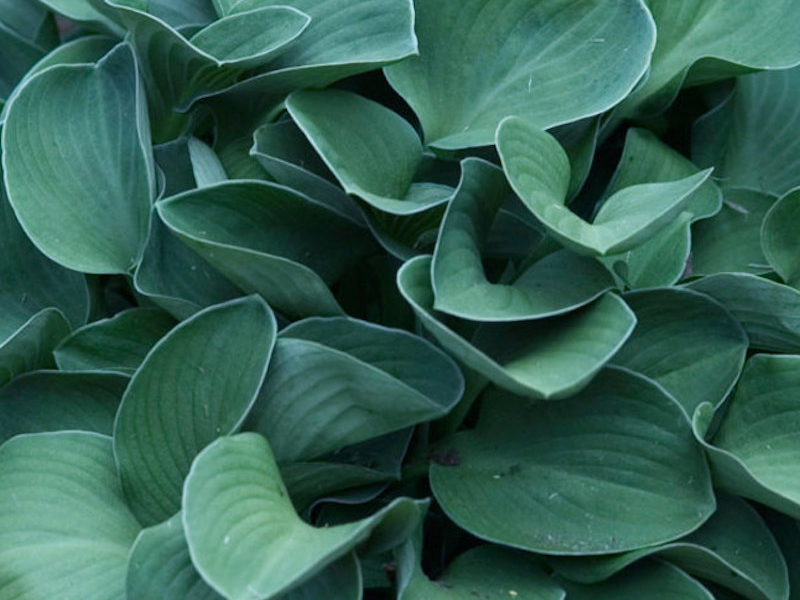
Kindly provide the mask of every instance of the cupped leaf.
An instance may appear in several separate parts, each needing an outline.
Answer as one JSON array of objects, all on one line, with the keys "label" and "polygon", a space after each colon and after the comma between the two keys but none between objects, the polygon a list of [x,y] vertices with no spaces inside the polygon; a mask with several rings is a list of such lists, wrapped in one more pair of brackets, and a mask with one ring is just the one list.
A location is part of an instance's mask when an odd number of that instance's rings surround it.
[{"label": "cupped leaf", "polygon": [[94,370],[99,371],[113,371],[130,375],[138,368],[151,348],[176,324],[175,320],[166,313],[157,309],[135,308],[116,314],[111,318],[94,322],[75,331],[60,343],[54,351],[54,356],[59,369],[66,371]]},{"label": "cupped leaf", "polygon": [[388,81],[409,103],[421,121],[427,144],[441,148],[460,148],[493,144],[497,124],[510,114],[520,116],[545,129],[603,112],[623,99],[646,70],[655,41],[655,30],[645,7],[636,0],[588,0],[579,4],[562,0],[549,0],[532,4],[524,0],[416,0],[415,7],[420,48],[419,55],[386,69]]},{"label": "cupped leaf", "polygon": [[743,367],[748,346],[748,338],[741,326],[725,308],[708,296],[686,289],[666,288],[633,292],[625,295],[625,301],[636,314],[637,324],[632,336],[614,357],[611,362],[643,374],[660,384],[679,402],[688,415],[692,415],[696,407],[705,402],[719,406],[733,387]]},{"label": "cupped leaf", "polygon": [[[709,217],[719,212],[722,199],[719,189],[711,180],[706,180],[691,196],[680,214],[649,240],[623,254],[605,257],[604,262],[623,278],[631,288],[647,288],[671,285],[678,281],[686,269],[691,245],[690,223]],[[632,128],[626,134],[624,149],[617,168],[605,192],[606,198],[633,185],[671,181],[697,174],[698,168],[647,130]]]},{"label": "cupped leaf", "polygon": [[143,524],[156,524],[172,516],[180,508],[182,484],[194,457],[208,444],[218,437],[236,431],[250,408],[263,381],[275,341],[276,325],[274,317],[268,306],[257,297],[247,297],[205,309],[177,326],[152,349],[134,375],[124,395],[114,427],[114,446],[124,490],[134,512]]},{"label": "cupped leaf", "polygon": [[462,178],[444,216],[432,262],[432,282],[435,295],[435,309],[458,317],[479,321],[511,321],[548,317],[569,312],[594,300],[614,286],[613,278],[596,260],[574,254],[566,250],[551,254],[522,271],[511,285],[490,283],[485,273],[481,253],[498,212],[511,193],[502,170],[480,159],[470,158],[462,161]]},{"label": "cupped leaf", "polygon": [[469,340],[454,330],[434,308],[434,297],[430,277],[431,257],[418,257],[406,263],[398,273],[398,286],[427,331],[452,355],[499,386],[515,393],[537,399],[555,399],[569,396],[582,389],[622,345],[632,332],[636,322],[634,314],[616,294],[608,294],[584,308],[564,316],[530,321],[481,325]]},{"label": "cupped leaf", "polygon": [[49,68],[29,80],[10,103],[2,134],[3,162],[8,197],[25,232],[45,255],[66,267],[90,273],[127,273],[140,259],[149,230],[150,208],[155,192],[153,167],[145,105],[135,58],[128,44],[121,44],[95,65],[60,65]]},{"label": "cupped leaf", "polygon": [[197,138],[191,137],[187,143],[187,147],[190,157],[194,177],[198,188],[206,187],[229,179],[221,162],[212,148]]},{"label": "cupped leaf", "polygon": [[[712,440],[713,446],[735,458],[743,471],[763,487],[784,499],[785,503],[793,505],[790,513],[796,518],[800,515],[800,475],[797,468],[800,463],[800,434],[795,427],[800,411],[796,401],[800,386],[800,356],[788,355],[781,356],[760,354],[751,358],[746,365],[736,391]],[[786,508],[759,498],[754,498],[782,511]],[[736,485],[736,481],[719,482],[726,488]],[[749,496],[743,490],[742,495]]]},{"label": "cupped leaf", "polygon": [[452,436],[440,446],[458,457],[457,464],[431,464],[430,479],[435,497],[448,516],[467,531],[483,539],[531,551],[553,555],[599,555],[631,550],[675,540],[697,529],[713,513],[715,506],[708,469],[702,452],[679,405],[661,387],[642,376],[623,369],[607,368],[583,391],[570,399],[544,404],[532,404],[525,399],[501,392],[484,396],[478,428]]},{"label": "cupped leaf", "polygon": [[326,284],[334,282],[342,273],[370,252],[374,246],[364,230],[320,204],[294,191],[279,185],[260,181],[232,181],[181,194],[158,203],[157,208],[162,220],[179,238],[243,290],[260,294],[277,309],[294,316],[340,314],[341,310]]},{"label": "cupped leaf", "polygon": [[[198,574],[192,563],[183,528],[182,517],[180,513],[161,524],[144,530],[140,533],[131,551],[126,582],[128,598],[146,598],[150,600],[220,600],[224,597],[216,593]],[[313,600],[323,598],[327,600],[361,600],[361,575],[358,558],[352,553],[336,561],[308,582],[280,596],[280,600]]]},{"label": "cupped leaf", "polygon": [[762,248],[767,261],[787,284],[793,287],[800,287],[800,246],[797,239],[798,224],[800,226],[800,189],[788,193],[779,199],[769,210],[765,216],[761,233]]},{"label": "cupped leaf", "polygon": [[265,384],[247,425],[267,437],[277,460],[288,462],[316,458],[329,452],[425,421],[443,417],[460,400],[464,387],[463,375],[448,356],[426,341],[406,332],[347,318],[312,318],[293,324],[282,330]]},{"label": "cupped leaf", "polygon": [[514,190],[524,203],[543,224],[551,235],[567,247],[583,254],[600,255],[617,254],[636,247],[661,230],[684,210],[710,174],[708,170],[671,181],[633,185],[617,191],[602,204],[592,223],[585,221],[565,206],[570,177],[570,164],[565,151],[551,135],[522,118],[512,117],[504,120],[497,131],[497,144],[504,170]]},{"label": "cupped leaf", "polygon": [[420,564],[421,544],[408,540],[394,552],[397,560],[398,600],[472,600],[477,597],[487,600],[507,600],[511,598],[527,598],[531,600],[564,600],[565,592],[529,557],[522,553],[496,546],[484,545],[464,552],[453,561],[439,580],[431,581],[422,570]]},{"label": "cupped leaf", "polygon": [[689,283],[688,288],[710,296],[720,303],[741,323],[749,338],[751,346],[764,350],[793,353],[800,353],[800,292],[795,289],[767,279],[744,273],[717,273]]},{"label": "cupped leaf", "polygon": [[36,313],[14,331],[0,343],[0,385],[4,384],[20,374],[34,370],[51,368],[55,366],[53,351],[60,341],[70,333],[70,326],[62,313],[58,309],[48,308]]},{"label": "cupped leaf", "polygon": [[110,438],[92,433],[60,432],[17,436],[0,447],[0,512],[0,597],[5,599],[62,597],[66,594],[88,600],[120,600],[125,597],[125,574],[128,552],[141,528],[125,504],[119,484]]},{"label": "cupped leaf", "polygon": [[18,434],[68,430],[95,432],[111,436],[116,411],[128,382],[128,378],[121,374],[88,372],[82,373],[65,373],[54,371],[38,371],[22,375],[0,389],[0,444]]},{"label": "cupped leaf", "polygon": [[558,581],[566,589],[569,600],[637,600],[644,598],[651,600],[712,600],[719,597],[711,594],[702,584],[671,564],[657,561],[645,561],[630,568],[605,582],[593,585],[578,584],[567,580]]},{"label": "cupped leaf", "polygon": [[143,295],[178,319],[183,319],[206,307],[226,301],[242,295],[241,290],[217,271],[197,253],[188,247],[169,231],[160,219],[154,219],[149,238],[142,260],[135,273],[133,281],[136,291]]},{"label": "cupped leaf", "polygon": [[710,275],[722,272],[743,272],[756,274],[767,273],[770,269],[761,247],[761,229],[765,215],[776,200],[774,196],[756,191],[742,188],[725,188],[722,210],[711,219],[694,224],[692,231],[692,275]]},{"label": "cupped leaf", "polygon": [[800,16],[800,7],[791,0],[780,0],[764,5],[747,0],[647,0],[647,5],[654,20],[658,34],[650,68],[646,78],[621,105],[619,110],[622,115],[653,114],[666,108],[673,101],[682,85],[695,85],[726,78],[756,69],[778,69],[790,67],[800,63],[800,42],[795,35],[791,23]]},{"label": "cupped leaf", "polygon": [[413,214],[446,202],[453,190],[446,185],[412,183],[423,156],[422,145],[416,132],[408,122],[396,113],[378,103],[349,92],[337,90],[295,92],[285,101],[289,113],[347,193],[358,196],[379,210],[395,214]]},{"label": "cupped leaf", "polygon": [[553,558],[548,561],[559,574],[571,580],[587,583],[599,582],[608,578],[644,557],[655,556],[671,562],[692,575],[724,586],[752,600],[768,600],[787,599],[789,592],[786,564],[775,540],[758,513],[744,501],[736,497],[723,494],[717,496],[717,510],[702,527],[684,538],[671,543],[608,557],[576,558]]},{"label": "cupped leaf", "polygon": [[399,499],[371,517],[349,524],[317,528],[306,524],[295,513],[266,440],[257,434],[248,433],[217,440],[198,456],[185,483],[183,499],[183,520],[192,561],[205,580],[217,591],[231,600],[247,600],[256,597],[267,600],[309,580],[335,561],[371,538],[375,549],[386,549],[397,544],[415,528],[420,518],[420,508],[411,500]]},{"label": "cupped leaf", "polygon": [[[800,68],[767,71],[738,78],[733,93],[715,108],[695,122],[692,134],[692,156],[698,165],[713,166],[722,186],[747,188],[764,193],[782,195],[800,184],[799,168],[800,168],[798,133],[800,129],[800,109],[794,99],[800,92]],[[753,42],[748,42],[747,49],[753,48]],[[778,5],[770,5],[770,13]]]}]

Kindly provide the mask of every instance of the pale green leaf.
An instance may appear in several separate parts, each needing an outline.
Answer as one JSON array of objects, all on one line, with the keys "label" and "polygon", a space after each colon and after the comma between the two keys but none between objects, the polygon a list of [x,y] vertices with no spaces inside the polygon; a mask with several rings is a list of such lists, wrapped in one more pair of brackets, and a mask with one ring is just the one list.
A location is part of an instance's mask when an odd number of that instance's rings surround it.
[{"label": "pale green leaf", "polygon": [[219,159],[212,148],[197,138],[191,137],[188,141],[188,150],[197,187],[206,187],[229,179]]}]

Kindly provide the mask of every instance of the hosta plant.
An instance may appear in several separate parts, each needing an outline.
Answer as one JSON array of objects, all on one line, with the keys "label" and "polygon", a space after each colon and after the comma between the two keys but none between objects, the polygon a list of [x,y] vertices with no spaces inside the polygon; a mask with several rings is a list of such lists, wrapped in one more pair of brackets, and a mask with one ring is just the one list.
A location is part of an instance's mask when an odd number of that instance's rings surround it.
[{"label": "hosta plant", "polygon": [[736,600],[800,600],[800,11],[794,0],[0,0],[0,600]]}]

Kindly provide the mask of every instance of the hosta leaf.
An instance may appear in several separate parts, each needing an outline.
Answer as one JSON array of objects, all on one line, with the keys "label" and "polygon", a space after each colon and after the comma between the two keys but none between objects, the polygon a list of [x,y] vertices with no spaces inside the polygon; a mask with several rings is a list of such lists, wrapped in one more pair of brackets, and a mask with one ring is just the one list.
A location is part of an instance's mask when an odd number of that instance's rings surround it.
[{"label": "hosta leaf", "polygon": [[587,307],[564,316],[543,320],[482,325],[470,341],[455,331],[434,312],[434,296],[430,279],[430,257],[419,257],[406,263],[398,273],[398,286],[425,328],[449,353],[499,386],[518,394],[540,399],[551,399],[569,396],[584,387],[630,336],[636,322],[633,313],[617,295],[607,294]]},{"label": "hosta leaf", "polygon": [[671,103],[682,85],[698,84],[725,78],[755,69],[778,69],[792,66],[800,62],[800,42],[795,35],[791,23],[800,16],[800,7],[791,0],[778,0],[767,7],[749,0],[646,0],[658,31],[657,41],[648,75],[641,85],[624,101],[619,110],[623,114],[649,114],[663,110]]},{"label": "hosta leaf", "polygon": [[140,87],[137,65],[129,45],[123,43],[95,65],[63,65],[49,68],[29,80],[10,104],[2,134],[3,160],[8,197],[24,230],[45,255],[69,268],[92,273],[126,273],[139,261],[149,229],[150,205],[154,197],[154,177],[144,99]]},{"label": "hosta leaf", "polygon": [[182,194],[158,203],[157,208],[162,220],[177,236],[229,279],[246,291],[259,293],[274,307],[290,315],[337,314],[342,312],[325,282],[332,282],[373,248],[373,244],[363,230],[350,221],[341,218],[324,206],[280,185],[255,181],[231,181]]},{"label": "hosta leaf", "polygon": [[431,464],[430,476],[433,493],[446,514],[464,529],[483,539],[539,553],[558,555],[608,554],[671,541],[695,530],[711,515],[715,506],[708,469],[704,457],[678,404],[650,380],[626,370],[609,368],[600,373],[588,388],[572,398],[546,404],[531,404],[524,399],[500,392],[484,398],[477,429],[456,434],[440,446],[458,456],[458,465]]},{"label": "hosta leaf", "polygon": [[19,2],[15,0],[0,0],[0,9],[2,16],[0,20],[7,27],[25,39],[29,40],[43,47],[57,42],[57,36],[53,26],[52,17],[46,8],[37,3],[25,2]]},{"label": "hosta leaf", "polygon": [[153,149],[155,162],[159,178],[159,200],[182,192],[194,189],[198,186],[195,176],[189,149],[189,137],[181,137],[174,140],[156,145]]},{"label": "hosta leaf", "polygon": [[[138,537],[131,551],[126,582],[128,598],[146,598],[150,600],[219,600],[223,598],[204,582],[192,564],[183,528],[182,517],[180,513],[162,524],[143,530]],[[308,582],[281,596],[281,600],[360,600],[361,588],[361,574],[357,558],[352,553],[336,561]]]},{"label": "hosta leaf", "polygon": [[[622,276],[631,288],[645,288],[671,285],[678,281],[686,268],[691,244],[690,222],[717,214],[721,207],[721,194],[716,185],[707,179],[690,197],[682,212],[666,227],[639,246],[623,254],[605,257],[604,262]],[[696,174],[698,170],[692,163],[646,130],[631,128],[626,135],[624,149],[617,168],[605,192],[606,198],[628,187],[641,184],[671,181]]]},{"label": "hosta leaf", "polygon": [[765,510],[764,519],[771,530],[787,563],[789,582],[789,600],[797,600],[800,589],[800,534],[800,522],[775,512]]},{"label": "hosta leaf", "polygon": [[20,227],[0,185],[0,282],[0,344],[39,311],[52,307],[58,308],[73,326],[79,326],[86,322],[89,310],[88,290],[85,279],[78,273],[66,269],[54,263],[37,250]]},{"label": "hosta leaf", "polygon": [[563,147],[569,158],[571,167],[570,182],[567,195],[569,200],[573,199],[583,187],[592,166],[597,145],[600,122],[600,117],[592,117],[551,129],[552,133]]},{"label": "hosta leaf", "polygon": [[689,288],[712,297],[723,305],[742,325],[748,335],[751,346],[759,349],[793,353],[800,353],[800,291],[767,279],[744,273],[717,273],[687,284]]},{"label": "hosta leaf", "polygon": [[341,215],[360,224],[364,224],[364,218],[356,202],[333,182],[333,176],[308,140],[292,120],[284,120],[266,124],[256,130],[253,136],[253,144],[250,153],[275,181],[299,192],[318,202],[325,204]]},{"label": "hosta leaf", "polygon": [[710,297],[685,289],[666,288],[633,292],[625,295],[626,302],[636,314],[637,325],[632,336],[614,357],[611,362],[647,376],[663,386],[681,405],[688,415],[692,415],[696,407],[704,402],[717,406],[723,401],[737,380],[743,366],[748,346],[748,338],[740,325],[726,310]]},{"label": "hosta leaf", "polygon": [[710,170],[670,181],[633,185],[619,190],[605,201],[590,224],[565,206],[570,177],[570,165],[566,153],[551,135],[522,119],[514,117],[504,120],[497,131],[497,144],[505,172],[514,190],[526,205],[543,224],[551,235],[567,247],[581,253],[600,255],[617,254],[638,246],[659,231],[688,206],[696,192],[709,176]]},{"label": "hosta leaf", "polygon": [[188,141],[188,150],[197,187],[206,187],[229,180],[223,166],[212,148],[197,138],[191,137]]},{"label": "hosta leaf", "polygon": [[[701,166],[713,166],[722,186],[729,187],[743,187],[770,194],[781,195],[800,184],[798,154],[798,128],[800,124],[800,109],[794,99],[800,92],[800,67],[764,72],[738,78],[733,94],[695,123],[692,135],[692,156]],[[770,5],[770,12],[779,5]],[[754,48],[750,41],[746,48]],[[793,45],[797,43],[790,35]],[[798,9],[792,6],[792,13]]]},{"label": "hosta leaf", "polygon": [[800,189],[787,194],[779,199],[770,209],[764,218],[761,238],[764,255],[769,263],[785,282],[792,287],[800,287],[800,258],[798,252],[797,228],[800,223]]},{"label": "hosta leaf", "polygon": [[717,497],[717,510],[700,529],[680,540],[671,543],[608,557],[568,559],[553,559],[549,562],[563,576],[576,581],[591,583],[604,580],[646,556],[657,556],[673,563],[696,577],[723,585],[752,600],[787,599],[789,590],[786,566],[777,543],[756,511],[741,499],[723,494]]},{"label": "hosta leaf", "polygon": [[37,0],[43,5],[72,21],[87,24],[91,27],[98,28],[104,31],[122,35],[124,31],[121,26],[94,5],[93,0]]},{"label": "hosta leaf", "polygon": [[181,487],[195,455],[216,438],[237,430],[249,410],[262,383],[274,344],[276,324],[269,307],[257,297],[248,297],[212,307],[198,313],[175,328],[154,347],[134,375],[122,401],[114,429],[114,447],[125,492],[133,510],[143,524],[155,524],[172,516],[180,507]]},{"label": "hosta leaf", "polygon": [[525,554],[496,546],[484,545],[467,551],[456,558],[437,582],[428,579],[419,565],[420,550],[410,539],[395,551],[398,565],[398,600],[473,600],[476,596],[488,600],[505,600],[518,597],[533,600],[564,600],[565,593],[556,582],[549,578],[542,569]]},{"label": "hosta leaf", "polygon": [[441,148],[460,148],[493,144],[496,127],[503,118],[513,114],[530,120],[535,126],[544,129],[603,112],[624,98],[645,71],[655,40],[655,30],[644,6],[635,0],[588,1],[577,4],[563,0],[549,0],[532,4],[523,0],[470,0],[466,1],[417,0],[415,4],[420,50],[418,56],[386,69],[387,79],[412,107],[422,122],[426,143]]},{"label": "hosta leaf", "polygon": [[484,321],[507,321],[542,318],[569,312],[596,299],[614,285],[613,277],[593,258],[582,257],[565,250],[551,254],[524,270],[511,285],[490,283],[484,271],[481,254],[493,222],[500,208],[511,193],[501,169],[479,159],[469,158],[462,161],[462,179],[456,192],[449,204],[441,227],[432,264],[432,282],[435,295],[434,309],[463,318]]},{"label": "hosta leaf", "polygon": [[286,462],[312,459],[329,452],[425,421],[444,416],[459,400],[464,388],[463,378],[458,368],[448,356],[427,342],[404,331],[390,329],[349,318],[313,318],[296,323],[282,330],[266,381],[247,425],[267,437],[277,460]]},{"label": "hosta leaf", "polygon": [[29,371],[54,367],[53,350],[63,338],[70,333],[70,326],[61,312],[57,309],[49,308],[40,311],[29,318],[0,343],[0,385],[4,384],[16,376]]},{"label": "hosta leaf", "polygon": [[429,253],[433,251],[445,210],[445,205],[440,205],[430,210],[410,215],[394,215],[374,210],[366,211],[366,217],[368,226],[372,234],[382,247],[393,256],[401,261],[405,261],[421,254]]},{"label": "hosta leaf", "polygon": [[558,581],[566,589],[569,600],[637,600],[644,598],[651,600],[712,600],[716,598],[704,586],[673,565],[657,561],[646,561],[636,565],[605,582],[593,585],[585,585],[571,582],[567,580]]},{"label": "hosta leaf", "polygon": [[420,509],[412,500],[400,499],[368,518],[349,524],[317,528],[302,522],[293,509],[266,440],[256,433],[218,439],[198,456],[186,481],[183,499],[183,521],[193,562],[205,580],[220,593],[232,600],[246,600],[257,597],[267,600],[309,580],[335,561],[371,538],[377,549],[392,547],[406,537],[420,520]]},{"label": "hosta leaf", "polygon": [[[147,12],[159,18],[175,28],[184,27],[189,25],[204,26],[217,19],[211,0],[147,0]],[[135,6],[138,0],[124,0],[120,3],[125,3]]]},{"label": "hosta leaf", "polygon": [[263,112],[283,101],[287,93],[300,88],[323,87],[339,79],[372,70],[403,59],[416,53],[417,41],[414,31],[414,11],[413,0],[362,0],[355,2],[348,0],[258,0],[259,6],[290,6],[311,16],[311,23],[301,37],[265,67],[264,73],[244,80],[230,87],[219,100],[220,116],[235,114],[234,128],[241,130],[242,120],[256,122]]},{"label": "hosta leaf", "polygon": [[[709,454],[713,467],[718,462],[733,464],[736,468],[716,481],[720,486],[733,492],[759,501],[796,518],[800,517],[800,489],[797,464],[800,453],[800,436],[795,425],[800,411],[796,401],[800,383],[800,356],[762,355],[753,356],[746,365],[736,391],[711,443],[718,450]],[[757,497],[743,486],[749,486],[752,481],[779,500]],[[727,455],[715,461],[719,454]]]},{"label": "hosta leaf", "polygon": [[24,76],[27,70],[44,56],[45,51],[30,40],[26,39],[9,27],[0,19],[0,105],[9,97],[17,84]]},{"label": "hosta leaf", "polygon": [[395,214],[412,214],[446,202],[453,190],[446,185],[412,183],[423,156],[422,146],[417,134],[410,124],[397,114],[378,103],[349,92],[336,90],[294,92],[287,100],[286,106],[292,117],[347,193],[358,196],[379,210]]},{"label": "hosta leaf", "polygon": [[771,270],[761,248],[761,228],[766,213],[776,200],[774,196],[751,190],[740,188],[726,188],[724,195],[724,202],[720,213],[708,220],[694,224],[692,231],[692,273],[698,275],[710,275],[721,272],[745,272],[759,274]]},{"label": "hosta leaf", "polygon": [[123,393],[128,383],[128,378],[120,374],[104,373],[64,373],[53,371],[39,371],[22,375],[0,389],[0,443],[18,434],[66,430],[87,431],[111,435],[116,412]]},{"label": "hosta leaf", "polygon": [[92,433],[61,432],[19,436],[5,443],[0,450],[0,510],[0,599],[68,597],[90,600],[121,600],[125,598],[124,582],[128,551],[141,527],[124,503],[118,480],[110,438]]},{"label": "hosta leaf", "polygon": [[137,369],[149,351],[176,323],[169,315],[158,309],[134,308],[117,314],[111,318],[94,322],[75,331],[60,343],[53,353],[59,369],[66,371],[95,370],[100,371],[113,371],[130,375]]}]

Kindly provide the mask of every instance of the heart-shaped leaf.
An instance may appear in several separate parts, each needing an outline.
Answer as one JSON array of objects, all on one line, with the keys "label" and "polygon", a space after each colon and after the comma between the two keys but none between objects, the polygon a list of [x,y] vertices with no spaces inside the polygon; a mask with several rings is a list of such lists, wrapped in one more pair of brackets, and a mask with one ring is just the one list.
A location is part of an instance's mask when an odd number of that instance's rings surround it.
[{"label": "heart-shaped leaf", "polygon": [[430,257],[418,257],[406,263],[398,273],[398,286],[426,330],[457,359],[498,385],[515,393],[538,399],[553,399],[569,396],[582,389],[622,345],[632,332],[636,322],[634,314],[616,294],[608,294],[584,308],[564,316],[530,321],[480,325],[469,340],[450,327],[444,316],[434,313],[434,293],[431,286]]},{"label": "heart-shaped leaf", "polygon": [[637,324],[632,336],[614,357],[611,362],[647,376],[663,386],[681,405],[688,415],[692,415],[696,407],[705,402],[718,406],[725,399],[735,383],[743,367],[748,345],[747,334],[729,312],[708,296],[685,289],[666,288],[633,292],[625,295],[626,302],[636,314]]},{"label": "heart-shaped leaf", "polygon": [[460,400],[464,387],[463,378],[458,368],[448,356],[427,342],[404,331],[390,329],[348,318],[313,318],[298,322],[282,330],[265,384],[247,425],[267,437],[277,460],[283,462],[313,459],[329,452],[425,421],[444,416]]},{"label": "heart-shaped leaf", "polygon": [[60,432],[18,436],[0,447],[0,546],[0,589],[4,598],[48,598],[69,595],[89,600],[120,600],[125,597],[124,582],[128,552],[141,528],[125,504],[120,488],[110,438],[92,433]]},{"label": "heart-shaped leaf", "polygon": [[67,430],[95,432],[111,436],[116,412],[129,379],[123,375],[112,373],[65,373],[53,371],[39,371],[22,375],[0,389],[0,443],[18,434]]},{"label": "heart-shaped leaf", "polygon": [[114,446],[124,490],[134,512],[143,524],[155,524],[167,519],[180,509],[182,484],[194,457],[208,444],[218,437],[235,431],[241,424],[249,410],[263,381],[275,341],[276,323],[268,306],[256,297],[247,297],[205,309],[177,326],[152,349],[134,375],[124,395],[114,427]]},{"label": "heart-shaped leaf", "polygon": [[100,371],[112,371],[130,375],[137,369],[149,351],[176,323],[169,315],[157,309],[135,308],[120,313],[109,319],[94,322],[77,330],[61,342],[54,352],[54,356],[59,369],[66,371],[95,370]]},{"label": "heart-shaped leaf", "polygon": [[560,243],[580,253],[599,255],[617,254],[636,247],[659,231],[684,210],[710,174],[710,169],[673,181],[633,185],[617,191],[602,204],[592,223],[588,223],[565,206],[570,181],[570,164],[565,151],[551,135],[521,118],[511,117],[503,121],[497,131],[497,144],[505,172],[514,190],[524,203]]},{"label": "heart-shaped leaf", "polygon": [[779,199],[769,210],[765,216],[761,233],[761,238],[764,255],[769,263],[785,282],[792,287],[800,287],[800,258],[798,252],[797,228],[800,223],[800,189],[789,193]]},{"label": "heart-shaped leaf", "polygon": [[652,381],[626,370],[609,368],[600,373],[588,388],[572,398],[546,404],[534,404],[504,392],[484,396],[478,428],[457,434],[440,446],[458,456],[458,465],[431,464],[430,477],[433,493],[446,514],[463,528],[480,538],[529,551],[555,555],[598,555],[636,549],[673,540],[697,529],[714,511],[715,503],[705,458],[679,405]]},{"label": "heart-shaped leaf", "polygon": [[566,0],[548,0],[532,4],[524,0],[416,0],[415,5],[420,48],[418,56],[386,69],[386,74],[392,86],[406,99],[422,122],[426,143],[439,148],[460,148],[493,144],[495,129],[503,118],[513,114],[530,120],[535,126],[544,129],[603,112],[624,98],[646,70],[655,40],[655,30],[644,6],[636,0],[589,0],[577,4]]},{"label": "heart-shaped leaf", "polygon": [[[501,170],[479,159],[469,158],[462,161],[462,179],[445,213],[432,261],[432,282],[436,299],[434,309],[463,318],[482,321],[512,321],[548,317],[569,312],[594,300],[613,287],[613,278],[596,260],[574,254],[566,250],[551,254],[522,271],[511,285],[489,283],[482,262],[481,249],[485,244],[492,224],[501,206],[512,193]],[[569,273],[569,279],[563,278],[563,273]]]},{"label": "heart-shaped leaf", "polygon": [[407,499],[399,499],[371,517],[349,524],[317,528],[304,523],[295,513],[266,440],[257,434],[251,433],[218,439],[198,456],[185,483],[183,502],[183,520],[192,561],[205,580],[222,595],[231,600],[246,600],[257,597],[267,600],[309,580],[335,561],[371,538],[382,549],[394,546],[407,536],[420,520],[420,510],[416,503]]},{"label": "heart-shaped leaf", "polygon": [[8,197],[23,228],[34,243],[48,257],[69,268],[91,273],[127,273],[139,262],[148,233],[151,203],[154,198],[155,186],[145,103],[134,53],[127,44],[121,44],[95,65],[60,65],[49,68],[29,80],[10,103],[2,135],[3,161]]}]

